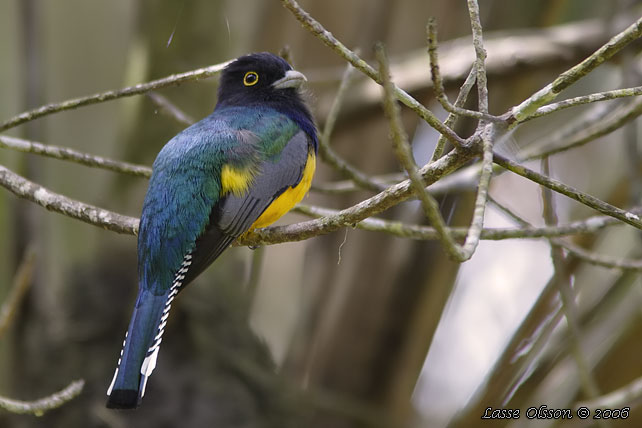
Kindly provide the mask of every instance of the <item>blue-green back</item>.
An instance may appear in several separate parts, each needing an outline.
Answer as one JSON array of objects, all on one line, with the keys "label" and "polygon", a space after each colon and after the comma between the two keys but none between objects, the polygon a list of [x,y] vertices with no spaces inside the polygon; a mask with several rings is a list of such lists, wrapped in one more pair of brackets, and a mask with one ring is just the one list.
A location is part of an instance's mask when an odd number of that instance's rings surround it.
[{"label": "blue-green back", "polygon": [[204,231],[209,222],[212,209],[219,200],[221,191],[221,170],[226,163],[237,167],[252,166],[262,161],[278,159],[279,154],[290,138],[300,130],[299,126],[283,114],[269,108],[253,107],[227,107],[217,109],[214,113],[176,135],[163,147],[153,165],[153,172],[143,206],[138,242],[139,286],[158,294],[165,292],[171,285],[173,278],[185,255],[191,251],[196,240]]}]

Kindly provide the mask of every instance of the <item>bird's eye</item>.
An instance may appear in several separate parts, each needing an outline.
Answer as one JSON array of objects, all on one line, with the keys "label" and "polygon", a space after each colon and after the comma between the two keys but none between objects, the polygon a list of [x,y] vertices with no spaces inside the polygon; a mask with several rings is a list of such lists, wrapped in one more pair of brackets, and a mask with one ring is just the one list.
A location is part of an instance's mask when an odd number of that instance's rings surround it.
[{"label": "bird's eye", "polygon": [[259,77],[257,73],[253,71],[250,71],[245,73],[243,80],[243,84],[246,86],[252,86],[258,83]]}]

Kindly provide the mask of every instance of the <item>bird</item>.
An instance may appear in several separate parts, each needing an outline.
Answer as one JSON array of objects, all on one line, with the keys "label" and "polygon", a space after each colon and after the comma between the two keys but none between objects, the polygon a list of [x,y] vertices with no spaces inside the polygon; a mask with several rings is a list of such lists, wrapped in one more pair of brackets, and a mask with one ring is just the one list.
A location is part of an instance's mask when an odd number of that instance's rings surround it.
[{"label": "bird", "polygon": [[180,132],[161,149],[153,164],[151,177],[142,208],[137,245],[138,275],[138,294],[114,375],[107,392],[107,408],[132,409],[140,406],[150,376],[156,365],[160,346],[172,303],[178,293],[201,273],[240,236],[253,229],[265,227],[276,221],[304,197],[309,190],[316,165],[318,142],[316,125],[299,89],[307,78],[280,57],[266,51],[241,56],[227,65],[221,73],[216,106],[211,114]]}]

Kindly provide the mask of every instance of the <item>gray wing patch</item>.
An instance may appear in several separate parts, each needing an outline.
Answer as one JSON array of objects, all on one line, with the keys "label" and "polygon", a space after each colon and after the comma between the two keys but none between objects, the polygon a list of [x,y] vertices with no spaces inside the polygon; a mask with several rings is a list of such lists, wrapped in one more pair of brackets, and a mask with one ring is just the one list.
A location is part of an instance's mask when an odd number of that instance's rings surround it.
[{"label": "gray wing patch", "polygon": [[309,137],[302,130],[292,138],[278,157],[272,160],[267,160],[260,165],[260,171],[247,194],[239,197],[232,194],[225,195],[214,208],[210,215],[209,224],[203,234],[196,240],[192,255],[192,263],[184,281],[183,286],[188,284],[215,260],[232,242],[252,225],[272,202],[289,187],[294,187],[300,182],[307,159],[309,148]]},{"label": "gray wing patch", "polygon": [[289,187],[294,187],[300,182],[307,160],[309,148],[308,136],[301,130],[288,143],[280,154],[277,159],[264,161],[260,166],[260,171],[247,194],[242,196],[236,196],[232,194],[226,195],[218,205],[218,212],[217,226],[226,233],[238,236],[244,232],[252,225],[271,203]]}]

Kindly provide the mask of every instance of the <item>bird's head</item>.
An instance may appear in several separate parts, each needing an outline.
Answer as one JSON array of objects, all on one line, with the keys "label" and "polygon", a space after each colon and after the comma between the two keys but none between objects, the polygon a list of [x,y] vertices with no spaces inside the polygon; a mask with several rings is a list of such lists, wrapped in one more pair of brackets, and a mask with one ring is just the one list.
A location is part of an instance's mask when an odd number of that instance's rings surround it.
[{"label": "bird's head", "polygon": [[303,74],[295,70],[283,59],[270,53],[264,52],[241,56],[226,67],[221,76],[218,93],[218,105],[243,105],[283,103],[303,103],[297,89],[307,80]]}]

